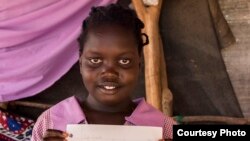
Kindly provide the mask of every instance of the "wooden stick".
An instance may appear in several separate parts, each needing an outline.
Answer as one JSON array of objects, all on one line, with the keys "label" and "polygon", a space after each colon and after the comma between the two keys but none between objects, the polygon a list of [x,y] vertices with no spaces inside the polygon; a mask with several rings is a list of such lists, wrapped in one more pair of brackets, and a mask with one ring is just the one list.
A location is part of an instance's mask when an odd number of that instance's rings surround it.
[{"label": "wooden stick", "polygon": [[181,120],[180,122],[183,124],[198,123],[216,123],[238,125],[250,125],[250,118],[237,118],[233,117],[219,116],[184,116]]},{"label": "wooden stick", "polygon": [[142,1],[140,0],[132,0],[134,7],[139,18],[143,21],[144,21],[144,16],[146,13],[147,12],[145,7]]},{"label": "wooden stick", "polygon": [[172,115],[172,95],[169,89],[168,90],[167,82],[164,57],[163,48],[160,35],[159,32],[159,24],[158,26],[162,2],[162,0],[159,0],[158,5],[145,7],[142,1],[143,0],[132,0],[135,9],[139,18],[144,22],[145,26],[144,30],[142,31],[145,32],[149,37],[149,45],[148,45],[144,48],[145,70],[145,76],[146,96],[147,102],[152,105],[156,108],[162,111],[162,103],[164,107],[164,113],[169,114],[167,115]]},{"label": "wooden stick", "polygon": [[[143,21],[145,25],[145,30],[144,28],[143,32],[146,32],[149,37],[149,45],[147,45],[144,49],[145,69],[145,78],[146,96],[147,102],[156,108],[160,110],[162,110],[161,101],[161,93],[160,72],[160,66],[159,68],[160,61],[160,54],[158,38],[158,24],[157,17],[158,15],[153,14],[155,10],[151,11],[150,11],[149,7],[146,8],[143,4],[141,0],[132,0],[135,9],[137,13],[139,18]],[[157,7],[155,5],[153,9]]]},{"label": "wooden stick", "polygon": [[0,108],[5,109],[6,111],[8,104],[8,102],[0,102]]},{"label": "wooden stick", "polygon": [[7,105],[12,106],[23,106],[35,108],[42,109],[44,110],[49,108],[53,105],[40,103],[35,102],[23,101],[12,101]]},{"label": "wooden stick", "polygon": [[160,50],[161,54],[161,66],[160,64],[161,70],[161,76],[162,92],[162,109],[163,113],[169,116],[172,116],[173,114],[173,97],[171,92],[169,88],[168,89],[168,84],[166,70],[166,66],[164,54],[163,46],[161,38],[159,38],[160,43],[161,47],[160,46],[161,52]]}]

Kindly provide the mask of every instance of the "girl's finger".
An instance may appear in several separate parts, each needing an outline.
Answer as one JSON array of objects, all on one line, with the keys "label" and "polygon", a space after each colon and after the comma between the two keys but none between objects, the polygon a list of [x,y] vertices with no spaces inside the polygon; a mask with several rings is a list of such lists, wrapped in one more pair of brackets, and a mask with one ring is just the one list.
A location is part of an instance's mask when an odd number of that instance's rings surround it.
[{"label": "girl's finger", "polygon": [[43,138],[43,141],[68,141],[64,138],[58,137],[47,137]]},{"label": "girl's finger", "polygon": [[53,137],[57,137],[64,138],[68,137],[68,133],[67,132],[59,131],[61,130],[48,129],[45,133],[44,138]]}]

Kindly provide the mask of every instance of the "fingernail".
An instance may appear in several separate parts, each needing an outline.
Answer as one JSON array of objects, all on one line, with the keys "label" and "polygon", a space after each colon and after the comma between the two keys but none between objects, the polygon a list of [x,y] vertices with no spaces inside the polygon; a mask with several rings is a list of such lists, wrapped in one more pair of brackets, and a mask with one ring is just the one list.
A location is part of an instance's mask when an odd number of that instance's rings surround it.
[{"label": "fingernail", "polygon": [[66,137],[70,136],[69,135],[67,132],[63,132],[63,136]]}]

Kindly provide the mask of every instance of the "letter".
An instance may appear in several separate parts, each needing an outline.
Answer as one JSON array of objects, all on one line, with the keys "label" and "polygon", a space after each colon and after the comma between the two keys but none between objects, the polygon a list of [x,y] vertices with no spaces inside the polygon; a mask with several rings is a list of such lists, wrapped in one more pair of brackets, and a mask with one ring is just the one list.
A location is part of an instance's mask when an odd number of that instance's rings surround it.
[{"label": "letter", "polygon": [[222,135],[226,133],[226,130],[224,129],[220,129],[220,136],[224,136]]},{"label": "letter", "polygon": [[[184,136],[190,136],[190,134],[192,134],[192,131],[184,131]],[[193,135],[191,135],[191,136],[192,136]]]},{"label": "letter", "polygon": [[208,135],[209,137],[209,131],[202,131],[202,136],[207,136]]},{"label": "letter", "polygon": [[246,131],[241,131],[240,135],[242,136],[246,136]]},{"label": "letter", "polygon": [[[178,129],[177,134],[179,136],[183,136],[183,129]],[[180,132],[181,132],[181,133],[180,134]]]},{"label": "letter", "polygon": [[212,138],[215,138],[217,133],[217,131],[211,131],[212,133]]},{"label": "letter", "polygon": [[237,131],[231,131],[232,136],[237,136]]}]

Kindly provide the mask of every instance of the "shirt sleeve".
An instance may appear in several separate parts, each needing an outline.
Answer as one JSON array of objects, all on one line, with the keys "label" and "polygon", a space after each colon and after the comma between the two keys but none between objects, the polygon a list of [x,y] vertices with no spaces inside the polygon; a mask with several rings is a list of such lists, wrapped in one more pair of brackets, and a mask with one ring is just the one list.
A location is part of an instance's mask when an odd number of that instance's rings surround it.
[{"label": "shirt sleeve", "polygon": [[173,139],[173,125],[175,125],[178,123],[174,120],[172,120],[174,119],[170,117],[166,117],[164,121],[163,134],[164,139]]},{"label": "shirt sleeve", "polygon": [[50,116],[50,110],[45,111],[41,116],[40,115],[36,122],[35,124],[32,132],[32,136],[31,141],[42,141],[42,137],[43,137],[47,129],[52,129],[53,127],[53,123]]}]

